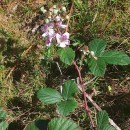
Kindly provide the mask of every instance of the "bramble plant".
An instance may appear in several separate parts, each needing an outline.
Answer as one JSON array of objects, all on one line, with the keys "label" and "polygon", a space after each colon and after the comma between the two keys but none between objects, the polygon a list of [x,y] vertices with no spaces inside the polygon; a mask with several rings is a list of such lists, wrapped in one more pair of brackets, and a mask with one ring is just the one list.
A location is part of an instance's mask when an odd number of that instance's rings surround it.
[{"label": "bramble plant", "polygon": [[[70,40],[71,36],[68,30],[69,21],[71,16],[72,10],[75,2],[73,2],[68,16],[66,7],[61,5],[54,5],[49,8],[41,7],[41,11],[45,17],[43,24],[39,27],[42,34],[43,39],[45,40],[45,44],[48,51],[50,51],[51,47],[55,48],[59,61],[54,63],[57,63],[58,68],[62,78],[63,74],[59,65],[60,64],[64,65],[67,67],[74,66],[75,70],[74,74],[77,73],[77,79],[70,79],[66,80],[64,79],[60,85],[60,91],[57,90],[48,86],[43,86],[37,93],[37,97],[42,103],[46,105],[55,104],[56,108],[57,117],[50,120],[46,127],[43,124],[47,121],[43,119],[39,119],[31,123],[26,126],[25,130],[42,130],[43,127],[46,130],[79,130],[80,126],[70,119],[67,118],[68,115],[75,111],[76,108],[79,107],[78,102],[75,97],[76,93],[81,92],[83,96],[84,102],[84,109],[89,117],[90,123],[92,129],[103,130],[121,130],[114,122],[112,123],[108,116],[107,112],[100,109],[96,107],[92,101],[91,97],[87,93],[85,87],[86,84],[83,79],[82,74],[82,69],[87,68],[89,74],[93,75],[95,80],[95,77],[100,77],[104,75],[108,64],[117,65],[126,65],[130,64],[130,57],[126,54],[120,51],[114,50],[105,50],[107,45],[106,41],[102,39],[92,39],[88,45],[81,45],[80,50],[78,45],[74,45],[73,41]],[[9,126],[5,119],[7,114],[0,108],[0,129],[5,130]],[[89,100],[99,112],[97,112],[96,121],[92,119],[91,111],[88,105],[88,100]],[[79,49],[81,54],[79,59],[76,55],[76,50]],[[44,55],[44,59],[48,59]],[[76,0],[75,4],[78,5]]]}]

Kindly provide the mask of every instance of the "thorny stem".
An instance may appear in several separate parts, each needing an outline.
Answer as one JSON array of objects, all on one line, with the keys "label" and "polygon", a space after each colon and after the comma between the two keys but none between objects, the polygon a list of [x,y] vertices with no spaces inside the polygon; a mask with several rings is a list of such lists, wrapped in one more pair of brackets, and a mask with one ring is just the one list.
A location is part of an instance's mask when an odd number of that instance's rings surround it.
[{"label": "thorny stem", "polygon": [[82,92],[84,99],[84,106],[87,113],[90,119],[91,126],[94,128],[95,128],[95,126],[91,116],[91,112],[88,106],[86,98],[86,93],[84,87],[84,83],[82,79],[81,72],[81,70],[78,66],[74,60],[73,63],[78,73],[80,83],[81,89],[82,87]]}]

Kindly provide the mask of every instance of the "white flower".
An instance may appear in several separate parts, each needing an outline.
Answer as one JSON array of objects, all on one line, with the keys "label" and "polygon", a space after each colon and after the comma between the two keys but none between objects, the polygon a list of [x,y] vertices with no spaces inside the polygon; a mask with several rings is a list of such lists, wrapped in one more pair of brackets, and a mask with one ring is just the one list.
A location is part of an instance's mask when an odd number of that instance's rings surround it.
[{"label": "white flower", "polygon": [[59,27],[62,28],[66,28],[67,26],[68,25],[62,24],[62,21],[59,21],[55,24]]},{"label": "white flower", "polygon": [[69,33],[67,32],[65,32],[65,33],[61,35],[57,33],[56,35],[57,45],[58,45],[63,48],[67,46],[65,45],[69,45],[70,43],[69,37]]},{"label": "white flower", "polygon": [[49,30],[42,34],[43,37],[45,37],[49,35],[49,36],[53,37],[55,33],[54,29],[47,29]]},{"label": "white flower", "polygon": [[41,27],[41,31],[43,32],[42,36],[45,37],[49,35],[51,37],[53,37],[55,34],[55,32],[53,28],[54,28],[54,23],[52,22],[50,22]]}]

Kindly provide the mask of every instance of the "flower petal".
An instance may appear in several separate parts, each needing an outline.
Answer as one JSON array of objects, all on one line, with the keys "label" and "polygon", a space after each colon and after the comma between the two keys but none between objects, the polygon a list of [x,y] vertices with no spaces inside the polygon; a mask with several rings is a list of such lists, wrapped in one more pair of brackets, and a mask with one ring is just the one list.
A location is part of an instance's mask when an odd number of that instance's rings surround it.
[{"label": "flower petal", "polygon": [[46,32],[41,35],[44,37],[46,37],[48,34],[48,32]]},{"label": "flower petal", "polygon": [[66,44],[63,42],[58,45],[63,48],[66,47]]},{"label": "flower petal", "polygon": [[64,28],[66,28],[68,26],[63,24],[59,27]]},{"label": "flower petal", "polygon": [[54,29],[50,29],[48,30],[48,34],[50,37],[54,37],[55,36],[55,32]]},{"label": "flower petal", "polygon": [[60,44],[61,40],[59,39],[61,39],[61,35],[57,33],[56,36],[57,43]]},{"label": "flower petal", "polygon": [[66,37],[66,39],[69,39],[69,34],[70,33],[66,32],[62,35]]},{"label": "flower petal", "polygon": [[49,22],[48,25],[49,28],[53,28],[54,26],[54,22]]},{"label": "flower petal", "polygon": [[52,43],[52,37],[50,37],[48,36],[46,40],[46,46],[50,46]]}]

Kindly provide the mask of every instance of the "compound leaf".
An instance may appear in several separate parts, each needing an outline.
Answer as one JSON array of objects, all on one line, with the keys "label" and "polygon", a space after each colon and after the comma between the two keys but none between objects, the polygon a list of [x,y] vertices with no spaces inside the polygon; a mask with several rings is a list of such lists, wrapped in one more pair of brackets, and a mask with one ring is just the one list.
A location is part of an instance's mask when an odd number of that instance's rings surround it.
[{"label": "compound leaf", "polygon": [[6,111],[3,110],[1,106],[0,109],[0,120],[4,120],[2,119],[6,118],[7,115]]},{"label": "compound leaf", "polygon": [[66,80],[63,86],[63,91],[62,95],[65,100],[67,100],[73,96],[77,91],[77,87],[76,83],[72,80],[68,80],[67,82]]},{"label": "compound leaf", "polygon": [[105,61],[103,59],[99,58],[97,60],[93,58],[92,58],[88,61],[88,65],[90,70],[93,75],[98,76],[103,76],[105,74],[106,66]]},{"label": "compound leaf", "polygon": [[120,51],[111,51],[107,52],[104,52],[102,55],[102,57],[106,63],[110,64],[121,65],[126,65],[130,64],[130,57],[124,53]]},{"label": "compound leaf", "polygon": [[78,130],[78,125],[73,122],[72,120],[64,118],[56,118],[52,119],[49,123],[49,130]]},{"label": "compound leaf", "polygon": [[74,100],[70,100],[66,101],[63,101],[58,104],[58,110],[60,113],[61,114],[65,116],[69,114],[70,112],[74,111],[74,110],[77,106],[77,102]]},{"label": "compound leaf", "polygon": [[75,53],[74,52],[71,48],[67,47],[65,48],[63,48],[58,50],[58,54],[62,62],[69,65],[72,63],[75,57]]},{"label": "compound leaf", "polygon": [[0,123],[0,130],[6,130],[7,129],[9,124],[7,123],[9,122],[3,121],[1,122]]},{"label": "compound leaf", "polygon": [[37,95],[40,101],[47,104],[52,104],[57,103],[61,101],[62,97],[59,92],[53,89],[49,88],[41,88],[43,89],[39,90]]},{"label": "compound leaf", "polygon": [[108,123],[108,115],[106,111],[101,111],[97,113],[97,122],[98,128],[99,130],[103,130],[103,129]]},{"label": "compound leaf", "polygon": [[106,47],[106,43],[107,45],[106,41],[105,41],[101,39],[95,39],[91,41],[88,47],[89,47],[89,50],[94,52],[95,53],[95,57],[96,55],[97,57],[101,55],[104,51]]},{"label": "compound leaf", "polygon": [[112,126],[108,124],[106,126],[105,125],[103,129],[98,129],[101,130],[114,130],[116,129]]}]

